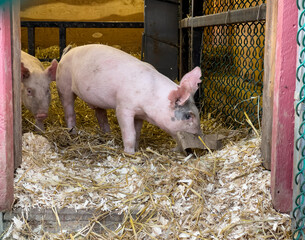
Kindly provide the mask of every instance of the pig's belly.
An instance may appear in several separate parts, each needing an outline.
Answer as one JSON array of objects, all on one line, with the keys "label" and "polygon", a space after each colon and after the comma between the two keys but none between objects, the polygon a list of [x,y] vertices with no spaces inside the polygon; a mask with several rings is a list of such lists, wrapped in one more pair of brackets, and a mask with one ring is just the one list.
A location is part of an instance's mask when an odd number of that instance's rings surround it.
[{"label": "pig's belly", "polygon": [[80,87],[77,87],[72,85],[72,91],[79,97],[84,101],[94,108],[113,109],[117,108],[116,107],[116,89],[110,86],[96,85],[84,84]]}]

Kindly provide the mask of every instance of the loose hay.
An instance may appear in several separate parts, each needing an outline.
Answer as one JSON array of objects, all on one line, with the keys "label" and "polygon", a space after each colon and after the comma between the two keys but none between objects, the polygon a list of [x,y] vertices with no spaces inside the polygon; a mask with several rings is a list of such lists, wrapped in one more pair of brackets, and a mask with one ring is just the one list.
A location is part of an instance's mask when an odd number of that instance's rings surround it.
[{"label": "loose hay", "polygon": [[[139,152],[134,155],[125,155],[118,125],[113,110],[109,115],[112,134],[101,134],[98,128],[94,113],[83,101],[77,100],[76,104],[78,136],[70,136],[65,128],[62,108],[57,95],[55,83],[51,86],[53,100],[50,109],[49,117],[46,122],[46,131],[42,136],[31,132],[33,119],[29,112],[23,110],[23,163],[17,170],[15,178],[15,210],[22,209],[23,213],[20,217],[14,217],[10,228],[3,239],[175,239],[291,239],[291,223],[289,215],[276,212],[272,207],[270,191],[270,172],[261,168],[260,137],[247,137],[248,131],[241,130],[235,137],[227,140],[222,150],[212,152],[202,151],[186,157],[170,150],[175,146],[173,140],[164,132],[148,123],[144,124]],[[76,211],[94,209],[95,215],[84,228],[75,231],[70,231],[61,227],[61,220],[58,216],[58,211],[64,208],[76,209]],[[53,210],[59,230],[54,234],[44,229],[43,221],[38,227],[27,221],[27,213],[34,208]],[[205,134],[220,132],[228,135],[231,130],[225,129],[218,119],[211,119],[207,116],[201,123]],[[111,211],[122,215],[122,221],[113,229],[106,228],[104,221]],[[102,227],[104,231],[97,231],[96,226]]]},{"label": "loose hay", "polygon": [[[270,172],[262,168],[259,148],[260,138],[244,139],[238,142],[229,144],[222,150],[196,157],[184,157],[179,154],[171,154],[148,148],[133,156],[127,156],[120,152],[119,147],[112,142],[102,145],[88,144],[78,151],[78,147],[59,150],[42,136],[26,133],[23,137],[23,164],[17,171],[15,180],[16,198],[15,209],[22,208],[26,214],[32,207],[59,209],[63,207],[77,209],[97,209],[97,216],[80,232],[69,232],[53,234],[51,239],[74,239],[85,237],[92,239],[108,239],[112,238],[119,239],[228,239],[291,239],[290,219],[289,215],[276,212],[272,207],[270,192]],[[125,215],[125,220],[116,231],[93,232],[94,226],[103,220],[105,214],[98,217],[98,211],[102,213],[106,212],[117,211]],[[29,235],[30,224],[26,222],[26,218],[20,219],[15,218],[9,234],[12,238],[15,234],[20,240],[26,231]],[[35,229],[30,232],[33,239],[39,239],[45,234],[50,234],[43,231],[38,234]],[[73,154],[69,157],[70,150]]]}]

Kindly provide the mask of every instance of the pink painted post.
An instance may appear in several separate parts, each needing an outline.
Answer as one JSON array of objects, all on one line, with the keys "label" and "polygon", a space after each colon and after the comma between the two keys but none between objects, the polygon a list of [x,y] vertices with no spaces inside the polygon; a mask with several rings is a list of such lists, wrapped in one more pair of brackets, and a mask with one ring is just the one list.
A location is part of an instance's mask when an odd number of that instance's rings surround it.
[{"label": "pink painted post", "polygon": [[278,14],[277,35],[276,58],[276,63],[274,89],[273,112],[272,150],[271,151],[271,191],[273,204],[274,208],[282,212],[289,212],[292,208],[292,198],[293,162],[294,140],[294,99],[296,68],[296,61],[297,47],[296,40],[298,13],[295,0],[278,0]]},{"label": "pink painted post", "polygon": [[10,210],[13,202],[14,165],[13,144],[13,106],[12,83],[11,49],[11,20],[10,16],[11,14],[9,0],[4,3],[0,4],[0,211]]}]

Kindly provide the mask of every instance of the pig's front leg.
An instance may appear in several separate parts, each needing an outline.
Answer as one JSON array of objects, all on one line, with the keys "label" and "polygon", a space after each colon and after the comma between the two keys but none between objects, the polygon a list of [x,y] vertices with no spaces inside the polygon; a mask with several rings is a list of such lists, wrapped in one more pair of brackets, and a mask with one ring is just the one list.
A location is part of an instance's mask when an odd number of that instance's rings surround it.
[{"label": "pig's front leg", "polygon": [[138,150],[139,146],[140,137],[141,129],[143,124],[143,120],[141,119],[135,119],[134,121],[136,133],[136,142],[135,149]]},{"label": "pig's front leg", "polygon": [[39,119],[36,119],[35,124],[35,130],[38,132],[42,132],[46,129],[44,129],[44,125],[43,120]]},{"label": "pig's front leg", "polygon": [[97,108],[96,107],[95,112],[96,116],[101,130],[102,130],[102,132],[106,133],[110,132],[110,128],[107,116],[107,111],[105,109]]},{"label": "pig's front leg", "polygon": [[118,107],[116,110],[116,113],[120,128],[121,128],[122,137],[124,146],[124,151],[128,153],[134,154],[136,145],[136,133],[135,124],[134,113],[131,111],[123,107],[122,108]]}]

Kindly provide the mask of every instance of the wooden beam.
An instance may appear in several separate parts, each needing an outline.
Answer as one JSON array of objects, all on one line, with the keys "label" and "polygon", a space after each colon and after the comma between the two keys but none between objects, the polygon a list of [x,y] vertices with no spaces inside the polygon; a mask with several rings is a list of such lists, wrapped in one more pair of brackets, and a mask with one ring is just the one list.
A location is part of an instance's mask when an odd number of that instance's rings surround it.
[{"label": "wooden beam", "polygon": [[265,44],[264,72],[263,104],[262,127],[262,140],[261,149],[263,161],[263,165],[266,169],[271,170],[271,145],[272,135],[273,113],[273,94],[275,74],[275,70],[276,48],[277,31],[278,1],[276,0],[270,0],[269,4],[267,4],[266,19]]},{"label": "wooden beam", "polygon": [[0,211],[10,210],[13,202],[14,167],[14,158],[13,135],[13,104],[12,81],[11,49],[11,10],[9,1],[0,4],[0,184]]},{"label": "wooden beam", "polygon": [[275,209],[282,212],[289,212],[292,208],[292,190],[293,168],[294,136],[294,97],[296,77],[296,61],[297,47],[296,40],[298,16],[298,12],[294,0],[278,0],[278,13],[276,57],[275,66],[274,96],[273,99],[273,123],[272,138],[271,161],[271,188],[272,202]]},{"label": "wooden beam", "polygon": [[21,50],[20,21],[20,0],[14,0],[12,6],[12,53],[13,75],[13,86],[14,108],[14,166],[15,169],[21,165],[22,159],[22,109],[21,104],[22,106],[21,99],[21,72],[20,65],[21,59],[20,54]]},{"label": "wooden beam", "polygon": [[218,25],[224,25],[238,23],[258,21],[265,20],[266,18],[266,4],[261,4],[260,6],[254,7],[235,10],[230,11],[221,13],[213,14],[204,16],[200,16],[191,18],[184,18],[184,19],[180,21],[180,28],[198,27],[202,27]]}]

